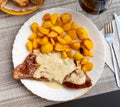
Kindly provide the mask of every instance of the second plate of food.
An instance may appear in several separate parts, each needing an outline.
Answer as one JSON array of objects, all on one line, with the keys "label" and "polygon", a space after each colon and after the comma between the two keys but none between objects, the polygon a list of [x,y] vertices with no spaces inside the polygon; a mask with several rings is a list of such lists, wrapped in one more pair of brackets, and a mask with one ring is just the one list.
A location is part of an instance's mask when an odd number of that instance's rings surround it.
[{"label": "second plate of food", "polygon": [[[105,54],[104,43],[104,39],[100,32],[97,28],[90,20],[80,13],[73,11],[69,9],[59,8],[54,8],[46,10],[45,10],[38,13],[32,17],[27,21],[24,24],[21,28],[16,36],[13,46],[12,56],[13,60],[14,67],[18,66],[19,64],[23,62],[26,57],[30,52],[26,49],[26,42],[28,41],[28,37],[32,34],[31,28],[30,27],[33,22],[37,22],[41,27],[43,23],[43,16],[47,13],[51,14],[56,13],[57,13],[60,15],[64,14],[62,13],[67,13],[71,14],[72,18],[72,21],[76,21],[79,26],[79,27],[83,27],[87,29],[89,38],[93,41],[94,45],[94,47],[92,51],[94,53],[94,57],[89,57],[90,61],[94,63],[94,68],[89,72],[87,72],[87,74],[90,78],[92,82],[92,86],[87,88],[77,89],[75,89],[67,88],[55,83],[51,83],[39,81],[23,79],[21,79],[22,85],[23,83],[25,87],[33,93],[38,96],[49,100],[58,101],[66,101],[74,99],[79,97],[89,91],[96,83],[102,74],[105,61]],[[51,62],[52,64],[52,59]]]}]

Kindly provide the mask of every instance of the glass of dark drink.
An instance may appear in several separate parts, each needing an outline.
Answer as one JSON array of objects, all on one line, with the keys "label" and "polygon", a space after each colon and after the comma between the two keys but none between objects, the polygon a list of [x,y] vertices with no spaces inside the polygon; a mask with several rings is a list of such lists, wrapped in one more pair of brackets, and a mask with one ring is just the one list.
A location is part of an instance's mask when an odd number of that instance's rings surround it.
[{"label": "glass of dark drink", "polygon": [[88,13],[96,15],[100,14],[109,8],[110,4],[111,4],[112,0],[79,0],[80,5],[82,9]]}]

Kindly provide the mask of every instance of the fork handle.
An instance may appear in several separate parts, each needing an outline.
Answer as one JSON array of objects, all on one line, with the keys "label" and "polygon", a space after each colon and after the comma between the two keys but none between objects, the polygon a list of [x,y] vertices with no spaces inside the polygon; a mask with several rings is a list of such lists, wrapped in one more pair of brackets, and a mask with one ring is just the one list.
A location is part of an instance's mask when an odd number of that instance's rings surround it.
[{"label": "fork handle", "polygon": [[119,66],[117,58],[113,44],[109,44],[110,46],[112,57],[112,59],[114,67],[115,74],[117,85],[119,88],[120,86],[120,73]]}]

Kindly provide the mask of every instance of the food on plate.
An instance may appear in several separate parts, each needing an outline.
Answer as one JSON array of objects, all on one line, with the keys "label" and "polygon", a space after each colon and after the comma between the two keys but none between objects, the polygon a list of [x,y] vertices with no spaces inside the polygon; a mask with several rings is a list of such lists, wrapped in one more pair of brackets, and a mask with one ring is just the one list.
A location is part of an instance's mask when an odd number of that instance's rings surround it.
[{"label": "food on plate", "polygon": [[90,87],[92,84],[90,79],[85,72],[81,71],[80,67],[80,63],[79,61],[77,62],[70,58],[64,59],[61,58],[61,53],[53,53],[43,54],[40,52],[36,50],[35,50],[31,53],[30,53],[24,61],[24,62],[19,65],[14,69],[13,73],[13,77],[16,79],[32,79],[46,81],[54,81],[67,87],[72,88],[78,89],[88,87]]},{"label": "food on plate", "polygon": [[6,4],[8,0],[0,0],[0,6],[2,6]]},{"label": "food on plate", "polygon": [[21,7],[27,7],[29,4],[29,0],[13,0],[13,2],[17,5]]},{"label": "food on plate", "polygon": [[32,4],[37,5],[41,3],[41,0],[29,0]]},{"label": "food on plate", "polygon": [[94,47],[94,45],[93,41],[89,38],[89,34],[87,29],[78,25],[78,23],[74,21],[72,21],[72,15],[69,13],[64,13],[60,15],[57,13],[49,14],[51,13],[45,13],[42,18],[43,21],[40,25],[39,22],[32,22],[30,26],[31,30],[31,34],[28,37],[28,41],[26,41],[26,48],[30,53],[25,60],[25,61],[16,67],[13,72],[13,77],[16,79],[22,79],[22,78],[26,79],[45,80],[50,81],[54,81],[60,84],[62,84],[68,87],[73,88],[79,88],[88,87],[92,85],[91,80],[88,76],[86,72],[93,70],[94,64],[90,61],[89,57],[93,57],[95,53],[91,52]]}]

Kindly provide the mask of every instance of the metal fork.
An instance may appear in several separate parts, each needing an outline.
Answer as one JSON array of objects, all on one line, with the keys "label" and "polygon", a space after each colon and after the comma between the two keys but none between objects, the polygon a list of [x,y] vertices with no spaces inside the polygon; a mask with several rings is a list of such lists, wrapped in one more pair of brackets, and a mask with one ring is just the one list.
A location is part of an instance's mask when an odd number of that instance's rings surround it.
[{"label": "metal fork", "polygon": [[105,38],[107,42],[110,47],[111,52],[112,56],[113,65],[115,73],[114,72],[115,75],[117,86],[120,87],[120,73],[119,66],[117,58],[113,44],[114,36],[115,36],[113,32],[113,27],[112,22],[110,23],[105,25],[104,28]]}]

